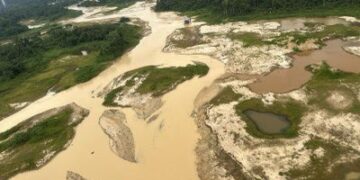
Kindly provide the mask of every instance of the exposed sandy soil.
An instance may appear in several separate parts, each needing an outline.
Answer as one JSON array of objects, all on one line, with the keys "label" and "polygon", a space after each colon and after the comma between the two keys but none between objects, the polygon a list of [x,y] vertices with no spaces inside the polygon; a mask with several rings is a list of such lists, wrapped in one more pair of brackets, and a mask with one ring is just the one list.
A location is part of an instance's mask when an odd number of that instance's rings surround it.
[{"label": "exposed sandy soil", "polygon": [[[123,90],[121,93],[117,94],[114,103],[122,107],[132,107],[133,109],[136,113],[138,117],[142,119],[146,119],[159,109],[160,109],[163,104],[161,97],[153,97],[152,94],[144,94],[136,93],[136,90],[141,84],[145,79],[146,77],[142,78],[140,78],[135,81],[135,85],[130,88]],[[112,90],[121,86],[124,86],[129,79],[132,77],[124,78],[123,79],[123,75],[120,75],[120,76],[116,78],[105,87],[103,91],[99,93],[99,97],[104,97]]]},{"label": "exposed sandy soil", "polygon": [[344,47],[344,50],[355,55],[360,56],[360,46],[348,46]]},{"label": "exposed sandy soil", "polygon": [[[291,17],[289,18],[275,19],[271,21],[273,21],[277,22],[281,25],[280,28],[281,30],[289,32],[290,31],[299,30],[303,30],[307,28],[305,25],[305,23],[317,23],[327,25],[342,24],[346,25],[350,23],[340,17],[332,17],[312,18],[303,18],[295,17]],[[263,23],[268,21],[266,20],[260,20],[258,21],[253,22],[255,23]]]},{"label": "exposed sandy soil", "polygon": [[70,171],[68,171],[66,176],[66,180],[87,180],[85,178],[78,174],[74,172]]},{"label": "exposed sandy soil", "polygon": [[206,105],[198,108],[194,114],[198,128],[201,137],[198,142],[196,149],[197,159],[197,171],[200,179],[207,180],[239,180],[250,179],[243,171],[243,169],[240,164],[236,161],[232,155],[224,151],[222,147],[218,145],[219,141],[217,136],[210,127],[206,125],[205,121],[206,117]]},{"label": "exposed sandy soil", "polygon": [[286,55],[292,51],[292,49],[288,49],[273,45],[245,47],[242,42],[232,40],[225,35],[230,32],[236,33],[247,32],[255,32],[265,36],[270,36],[281,33],[277,30],[279,25],[278,23],[248,24],[244,22],[237,23],[231,23],[219,25],[204,25],[191,27],[195,29],[201,29],[198,31],[194,30],[192,31],[199,34],[193,36],[198,38],[189,44],[190,46],[179,46],[179,42],[183,41],[190,38],[184,33],[176,32],[169,36],[166,47],[164,49],[165,52],[174,52],[182,54],[194,54],[209,55],[219,60],[225,64],[227,72],[233,73],[254,74],[261,74],[269,72],[274,68],[278,67],[283,68],[289,68],[291,63],[291,58]]},{"label": "exposed sandy soil", "polygon": [[334,108],[337,109],[343,110],[351,106],[352,105],[354,100],[353,100],[351,96],[350,96],[344,92],[340,91],[335,91],[331,93],[331,94],[326,100],[329,105]]},{"label": "exposed sandy soil", "polygon": [[[269,140],[256,138],[250,135],[246,130],[246,123],[235,113],[234,106],[236,102],[227,104],[223,104],[216,106],[203,105],[203,111],[198,111],[196,115],[200,122],[203,121],[207,124],[200,127],[201,131],[209,127],[212,133],[216,135],[215,140],[210,141],[207,134],[202,134],[202,139],[207,139],[207,141],[200,141],[198,147],[201,153],[198,153],[199,165],[199,174],[203,180],[213,173],[221,177],[220,179],[232,179],[229,171],[227,171],[220,165],[222,160],[215,157],[218,157],[205,152],[204,146],[210,149],[216,149],[216,146],[220,146],[231,158],[226,160],[229,162],[236,161],[239,165],[241,170],[240,174],[251,179],[257,178],[262,179],[287,179],[278,173],[285,172],[295,167],[304,167],[309,164],[312,156],[320,158],[324,156],[324,149],[320,148],[313,150],[305,148],[304,144],[312,138],[317,137],[329,141],[333,141],[339,144],[339,146],[349,148],[354,150],[358,153],[345,153],[341,156],[341,160],[337,160],[333,163],[350,162],[355,159],[360,158],[359,154],[360,150],[358,135],[360,131],[358,127],[360,126],[359,115],[350,113],[342,113],[334,116],[329,112],[325,110],[314,110],[310,112],[302,118],[301,129],[298,137],[291,139],[279,139]],[[271,94],[259,95],[255,94],[244,87],[250,82],[236,80],[235,81],[223,82],[222,85],[231,85],[234,91],[243,95],[242,100],[256,97],[262,99],[265,104],[270,104],[277,99],[286,97],[295,99],[306,104],[307,100],[306,95],[302,89],[284,94]],[[340,97],[339,93],[334,92],[336,98],[332,97],[331,101],[340,100],[341,107],[348,106],[349,102]],[[214,160],[212,168],[205,165]],[[208,162],[204,163],[206,156]]]},{"label": "exposed sandy soil", "polygon": [[136,162],[135,153],[135,145],[133,135],[130,128],[127,125],[127,123],[126,118],[124,113],[118,110],[108,110],[104,112],[100,118],[99,123],[100,125],[103,129],[105,133],[109,136],[111,149],[121,158],[128,161],[132,162]]},{"label": "exposed sandy soil", "polygon": [[360,22],[360,20],[354,17],[346,16],[341,16],[340,18],[345,20],[346,21],[354,23],[359,22]]}]

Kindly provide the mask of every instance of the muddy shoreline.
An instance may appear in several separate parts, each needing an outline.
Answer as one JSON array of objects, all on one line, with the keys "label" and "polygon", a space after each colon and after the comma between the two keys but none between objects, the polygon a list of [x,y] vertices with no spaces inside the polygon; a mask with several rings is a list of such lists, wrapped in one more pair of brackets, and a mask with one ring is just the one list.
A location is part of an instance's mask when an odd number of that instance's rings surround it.
[{"label": "muddy shoreline", "polygon": [[209,106],[205,105],[193,113],[194,118],[197,125],[200,136],[195,151],[197,155],[197,171],[200,179],[204,180],[208,180],[229,179],[239,180],[252,179],[244,174],[241,166],[237,161],[233,159],[232,155],[224,151],[219,145],[218,138],[212,130],[204,121],[208,118],[206,115],[206,110]]}]

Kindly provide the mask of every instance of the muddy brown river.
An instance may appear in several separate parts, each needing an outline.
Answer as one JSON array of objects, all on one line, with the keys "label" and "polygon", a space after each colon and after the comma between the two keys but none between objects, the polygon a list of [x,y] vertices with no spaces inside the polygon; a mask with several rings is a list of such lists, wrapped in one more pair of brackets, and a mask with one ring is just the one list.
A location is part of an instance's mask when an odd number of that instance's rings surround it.
[{"label": "muddy brown river", "polygon": [[[70,147],[62,152],[46,165],[38,170],[26,172],[18,175],[12,179],[25,180],[33,179],[40,180],[64,180],[69,170],[80,174],[88,179],[98,180],[102,179],[111,180],[141,180],[145,179],[170,180],[190,180],[197,179],[195,149],[198,135],[195,122],[191,115],[194,107],[193,103],[197,94],[205,87],[210,85],[217,77],[224,73],[224,67],[221,62],[206,56],[188,55],[184,56],[170,53],[163,53],[162,49],[165,45],[166,37],[176,29],[183,26],[182,18],[172,13],[156,13],[152,12],[149,5],[144,3],[139,3],[117,14],[103,17],[103,19],[118,17],[124,15],[132,17],[138,17],[148,22],[152,29],[152,33],[141,40],[140,44],[127,54],[122,57],[113,65],[89,82],[78,85],[70,89],[51,96],[47,96],[33,103],[24,109],[0,122],[0,131],[5,131],[20,122],[34,115],[49,109],[74,102],[81,106],[90,110],[90,115],[78,126],[76,135]],[[200,78],[195,78],[180,85],[173,91],[163,96],[164,106],[159,110],[160,116],[153,122],[148,124],[143,120],[137,119],[135,112],[130,109],[122,109],[126,115],[135,140],[136,155],[138,163],[130,163],[121,159],[112,152],[109,146],[109,139],[98,124],[99,118],[106,108],[102,106],[102,99],[95,97],[112,79],[127,71],[147,65],[183,66],[193,61],[199,61],[207,64],[210,69],[208,76]],[[91,21],[91,16],[84,16],[82,21],[87,22]],[[97,15],[95,21],[102,20]],[[77,22],[82,20],[78,17]]]},{"label": "muddy brown river", "polygon": [[[194,120],[191,116],[194,106],[195,99],[201,90],[211,85],[213,81],[225,73],[224,65],[219,61],[207,56],[193,55],[181,55],[170,53],[163,53],[162,49],[165,45],[167,36],[177,29],[183,27],[183,18],[173,13],[154,13],[151,9],[151,4],[140,2],[115,14],[101,15],[101,10],[93,9],[87,14],[69,21],[74,23],[112,20],[122,16],[136,17],[148,22],[152,29],[152,33],[142,39],[138,46],[115,62],[112,66],[90,81],[54,95],[49,95],[38,100],[27,107],[0,122],[0,132],[5,131],[26,119],[43,111],[74,102],[81,106],[90,110],[90,115],[78,126],[76,135],[69,148],[62,152],[46,165],[40,169],[19,174],[11,179],[24,180],[34,179],[39,180],[65,180],[67,171],[72,171],[80,174],[87,179],[98,180],[104,179],[109,180],[142,180],[146,179],[167,180],[193,180],[198,179],[196,168],[196,157],[194,152],[199,135]],[[131,163],[120,158],[113,153],[109,146],[109,139],[98,124],[100,116],[107,108],[102,105],[102,99],[95,97],[109,82],[119,75],[130,70],[149,65],[176,66],[184,66],[194,61],[199,61],[207,64],[211,70],[207,76],[190,80],[185,82],[163,97],[164,103],[163,107],[158,110],[159,116],[156,120],[149,124],[142,120],[137,118],[135,113],[132,109],[120,108],[126,115],[128,124],[134,135],[137,163]],[[330,65],[349,72],[360,72],[360,58],[345,52],[340,47],[345,44],[339,40],[328,41],[327,46],[306,56],[294,56],[293,68],[276,70],[262,77],[256,82],[250,85],[251,89],[258,93],[273,92],[286,92],[298,88],[311,78],[311,74],[304,69],[307,65],[320,62],[324,60]]]},{"label": "muddy brown river", "polygon": [[311,79],[311,73],[305,70],[305,67],[311,64],[315,64],[320,63],[324,61],[333,67],[345,71],[349,72],[353,72],[360,73],[360,57],[348,53],[341,48],[344,46],[349,44],[341,40],[331,40],[325,43],[327,45],[320,50],[316,50],[307,54],[301,55],[294,55],[293,58],[294,60],[291,68],[287,69],[277,69],[268,74],[261,77],[254,83],[249,85],[251,90],[257,93],[266,93],[270,92],[279,93],[283,93],[300,88],[304,84]]}]

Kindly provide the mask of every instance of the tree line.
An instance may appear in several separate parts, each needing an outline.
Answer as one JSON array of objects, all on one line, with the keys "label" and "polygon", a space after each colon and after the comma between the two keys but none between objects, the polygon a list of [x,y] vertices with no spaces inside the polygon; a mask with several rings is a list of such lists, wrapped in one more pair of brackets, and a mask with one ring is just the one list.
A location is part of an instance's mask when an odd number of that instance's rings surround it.
[{"label": "tree line", "polygon": [[19,23],[19,21],[28,19],[45,20],[51,21],[65,16],[76,16],[82,13],[64,8],[76,2],[79,0],[62,0],[58,1],[48,0],[13,0],[7,1],[7,5],[5,8],[3,7],[0,8],[0,38],[8,36],[15,35],[28,30],[26,26]]},{"label": "tree line", "polygon": [[140,39],[139,31],[136,26],[128,25],[124,23],[118,23],[116,24],[106,24],[77,27],[78,26],[65,26],[67,27],[58,26],[53,28],[45,35],[41,35],[38,33],[32,34],[26,37],[18,37],[14,39],[12,43],[0,46],[0,83],[15,78],[19,75],[26,73],[30,74],[47,65],[49,61],[53,60],[54,56],[60,56],[62,54],[51,56],[52,60],[43,54],[52,50],[63,50],[65,54],[71,53],[75,55],[80,54],[80,50],[95,51],[99,51],[98,59],[99,63],[111,60],[119,56]]},{"label": "tree line", "polygon": [[281,11],[307,10],[317,8],[330,8],[346,6],[360,7],[360,0],[157,0],[156,10],[170,10],[185,11],[209,8],[215,12],[220,13],[226,16],[238,16],[245,15],[256,12],[271,13]]}]

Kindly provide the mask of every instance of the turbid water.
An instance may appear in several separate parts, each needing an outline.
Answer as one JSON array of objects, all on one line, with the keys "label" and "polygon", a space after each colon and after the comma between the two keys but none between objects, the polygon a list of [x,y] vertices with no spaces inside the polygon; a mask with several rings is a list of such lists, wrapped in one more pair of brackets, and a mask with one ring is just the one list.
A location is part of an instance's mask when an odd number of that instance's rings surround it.
[{"label": "turbid water", "polygon": [[290,121],[284,116],[271,113],[260,112],[252,110],[247,110],[243,112],[250,120],[254,122],[259,130],[264,133],[269,134],[277,134],[281,133],[285,130],[290,126]]},{"label": "turbid water", "polygon": [[[101,10],[95,9],[83,12],[89,13],[78,18],[68,21],[74,23],[113,20],[125,15],[140,18],[149,22],[153,33],[146,37],[130,52],[120,58],[110,67],[94,79],[57,94],[47,96],[33,103],[24,109],[0,122],[0,131],[2,132],[14,126],[18,123],[34,115],[49,109],[74,102],[81,106],[90,110],[90,115],[78,126],[76,135],[70,147],[58,155],[44,167],[38,170],[27,172],[17,175],[12,179],[61,180],[65,179],[67,171],[72,171],[80,174],[88,179],[96,179],[116,180],[120,179],[129,180],[157,179],[186,180],[198,179],[196,168],[196,159],[194,151],[198,136],[197,129],[191,114],[194,108],[194,101],[196,96],[203,88],[208,86],[224,72],[224,66],[218,61],[206,56],[188,55],[180,55],[161,52],[165,45],[166,37],[176,29],[183,26],[182,18],[172,13],[155,13],[151,11],[149,3],[138,3],[116,14],[102,15]],[[113,79],[124,72],[147,65],[182,66],[190,63],[195,60],[205,63],[211,68],[207,76],[188,81],[180,85],[173,91],[163,96],[164,106],[154,114],[159,114],[156,120],[149,124],[137,118],[135,112],[130,109],[121,109],[126,115],[128,124],[134,135],[137,163],[132,163],[123,160],[114,154],[109,147],[109,139],[98,124],[100,116],[107,108],[102,105],[102,99],[95,96]],[[293,68],[275,70],[250,86],[257,92],[285,92],[299,87],[311,78],[311,74],[303,69],[307,65],[325,60],[331,65],[347,71],[359,72],[359,58],[344,52],[341,48],[343,42],[336,40],[328,42],[328,46],[307,56],[294,56],[295,60]],[[283,123],[278,126],[268,125],[275,127],[271,131],[278,132],[280,126],[286,128]],[[218,91],[207,88],[213,96]],[[199,100],[197,106],[205,103]],[[286,23],[282,23],[284,28]]]},{"label": "turbid water", "polygon": [[291,68],[287,69],[277,69],[268,74],[261,77],[255,82],[249,85],[250,89],[257,93],[269,93],[267,92],[282,93],[287,92],[299,88],[309,80],[311,79],[311,73],[306,70],[305,71],[305,67],[311,64],[315,64],[320,63],[323,61],[327,63],[331,66],[338,69],[348,72],[360,73],[360,57],[348,53],[342,49],[343,46],[348,45],[346,42],[339,40],[331,40],[326,42],[326,46],[319,50],[314,51],[306,54],[300,55],[294,55],[293,58],[294,60]]},{"label": "turbid water", "polygon": [[[209,85],[224,72],[224,66],[218,61],[206,56],[188,55],[184,56],[170,53],[163,53],[162,49],[165,45],[166,37],[176,29],[183,26],[182,18],[172,13],[155,13],[150,9],[150,5],[145,3],[139,3],[121,12],[119,16],[123,15],[140,18],[148,22],[152,29],[152,34],[142,39],[139,45],[115,62],[112,66],[90,81],[54,95],[50,95],[38,100],[24,109],[0,122],[0,131],[5,131],[27,118],[51,108],[74,102],[81,106],[90,110],[90,115],[78,126],[76,135],[71,145],[41,169],[16,175],[13,179],[27,179],[45,180],[49,179],[60,180],[65,179],[67,171],[72,171],[80,174],[87,179],[126,180],[160,179],[169,180],[188,180],[197,179],[195,149],[198,135],[195,123],[191,115],[195,98],[201,89]],[[115,155],[109,147],[109,139],[98,124],[99,118],[106,108],[102,106],[102,99],[95,96],[101,90],[114,78],[127,71],[147,65],[183,66],[193,61],[199,61],[207,64],[210,69],[209,74],[201,78],[195,78],[180,85],[174,90],[163,97],[164,105],[159,111],[159,116],[156,120],[149,124],[137,118],[135,112],[130,109],[122,109],[126,115],[128,124],[134,135],[137,163],[131,163],[123,160]],[[114,18],[115,14],[103,19]],[[83,21],[91,21],[85,17]],[[96,17],[96,22],[101,18]]]}]

